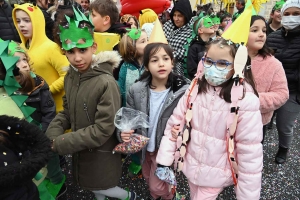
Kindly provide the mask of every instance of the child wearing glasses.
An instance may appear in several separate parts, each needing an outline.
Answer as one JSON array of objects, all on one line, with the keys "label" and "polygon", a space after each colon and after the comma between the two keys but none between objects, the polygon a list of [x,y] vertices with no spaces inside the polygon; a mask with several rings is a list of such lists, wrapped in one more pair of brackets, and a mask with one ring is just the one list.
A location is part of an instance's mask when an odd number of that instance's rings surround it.
[{"label": "child wearing glasses", "polygon": [[[149,115],[150,123],[149,129],[138,129],[136,132],[150,138],[148,145],[141,152],[137,153],[142,163],[142,174],[148,184],[150,192],[150,197],[147,199],[160,199],[160,198],[168,200],[175,198],[169,188],[168,184],[158,179],[154,174],[157,166],[156,157],[160,143],[167,121],[171,115],[179,100],[186,90],[188,86],[184,78],[172,72],[174,61],[173,51],[168,44],[163,32],[159,21],[157,20],[150,38],[150,40],[144,51],[144,61],[145,71],[137,82],[132,85],[129,90],[127,96],[127,107],[141,111]],[[130,135],[135,131],[133,130],[126,132],[122,132],[120,135],[120,140],[126,142],[130,141]],[[161,31],[160,34],[156,34],[156,32],[159,27]]]},{"label": "child wearing glasses", "polygon": [[[208,200],[216,199],[218,195],[225,187],[236,184],[236,195],[237,199],[259,199],[260,194],[263,158],[262,143],[262,124],[261,115],[259,109],[260,105],[258,97],[252,77],[251,68],[243,66],[241,67],[244,72],[244,84],[240,84],[238,91],[239,96],[236,98],[237,91],[236,88],[239,80],[233,79],[236,69],[233,64],[237,50],[237,46],[230,41],[222,38],[212,41],[207,47],[206,53],[199,64],[196,78],[197,84],[192,84],[186,94],[180,99],[176,108],[167,123],[166,127],[157,156],[156,161],[162,166],[170,167],[175,159],[175,168],[179,171],[181,170],[187,178],[190,188],[191,200],[207,199]],[[185,124],[187,128],[181,133]],[[238,100],[237,106],[232,106]],[[192,91],[191,96],[187,95]]]}]

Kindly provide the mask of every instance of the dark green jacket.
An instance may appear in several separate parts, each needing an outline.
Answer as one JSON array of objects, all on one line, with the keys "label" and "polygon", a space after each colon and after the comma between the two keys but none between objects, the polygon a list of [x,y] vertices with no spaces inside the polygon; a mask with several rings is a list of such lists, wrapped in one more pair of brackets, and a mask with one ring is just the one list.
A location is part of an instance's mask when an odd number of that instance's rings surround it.
[{"label": "dark green jacket", "polygon": [[[118,143],[115,133],[114,118],[116,113],[121,105],[121,99],[119,89],[117,83],[112,75],[113,68],[117,67],[121,59],[118,53],[114,51],[99,52],[93,59],[92,67],[86,72],[81,74],[72,67],[70,67],[64,81],[65,96],[63,97],[64,103],[64,110],[58,113],[49,126],[46,133],[50,139],[55,139],[54,144],[54,150],[61,155],[72,154],[73,166],[73,176],[75,180],[82,188],[90,190],[102,190],[117,186],[121,175],[121,159],[120,154],[112,154],[112,150]],[[70,127],[72,131],[64,134]]]}]

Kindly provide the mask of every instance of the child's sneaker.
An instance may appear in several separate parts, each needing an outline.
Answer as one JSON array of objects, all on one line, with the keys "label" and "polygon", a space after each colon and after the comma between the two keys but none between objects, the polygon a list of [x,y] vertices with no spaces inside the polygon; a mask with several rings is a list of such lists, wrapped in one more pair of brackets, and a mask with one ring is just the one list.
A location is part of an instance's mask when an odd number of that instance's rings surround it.
[{"label": "child's sneaker", "polygon": [[185,195],[180,195],[180,194],[176,192],[176,195],[174,196],[172,200],[186,200],[186,199]]},{"label": "child's sneaker", "polygon": [[137,197],[136,193],[131,191],[130,194],[131,194],[130,197],[131,195],[130,200],[137,200]]}]

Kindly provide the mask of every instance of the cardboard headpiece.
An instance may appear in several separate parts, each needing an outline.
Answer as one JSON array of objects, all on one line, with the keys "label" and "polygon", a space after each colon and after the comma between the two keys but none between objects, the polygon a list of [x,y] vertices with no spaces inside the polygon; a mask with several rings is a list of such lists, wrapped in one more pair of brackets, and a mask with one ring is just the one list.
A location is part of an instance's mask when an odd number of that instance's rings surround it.
[{"label": "cardboard headpiece", "polygon": [[7,94],[16,104],[22,112],[26,120],[31,123],[35,121],[31,118],[31,115],[35,110],[36,109],[29,106],[27,106],[25,102],[28,97],[27,95],[21,95],[16,93],[21,87],[15,78],[15,74],[16,64],[19,59],[19,57],[10,56],[8,53],[9,41],[6,41],[0,40],[0,61],[5,69],[6,70],[6,74],[4,80],[0,80],[0,87],[4,88]]},{"label": "cardboard headpiece", "polygon": [[150,35],[148,44],[153,43],[161,43],[168,44],[168,42],[163,31],[161,24],[159,20],[160,19],[157,19],[153,28],[151,35]]},{"label": "cardboard headpiece", "polygon": [[67,23],[64,25],[59,25],[59,29],[60,31],[59,36],[62,43],[62,48],[66,51],[76,47],[79,48],[86,48],[92,46],[94,42],[93,35],[91,34],[91,30],[93,31],[94,30],[94,26],[91,20],[86,17],[81,11],[76,8],[73,7],[74,15],[73,19],[68,16],[65,16]]}]

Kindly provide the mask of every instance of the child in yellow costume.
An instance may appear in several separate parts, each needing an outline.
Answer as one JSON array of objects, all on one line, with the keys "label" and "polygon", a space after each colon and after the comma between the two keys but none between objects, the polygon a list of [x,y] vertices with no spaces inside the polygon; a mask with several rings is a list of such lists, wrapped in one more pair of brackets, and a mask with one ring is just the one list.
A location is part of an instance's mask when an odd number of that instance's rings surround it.
[{"label": "child in yellow costume", "polygon": [[64,94],[63,83],[66,72],[63,68],[69,65],[67,58],[62,54],[57,44],[48,39],[45,33],[45,22],[44,17],[42,11],[38,7],[28,3],[20,5],[16,5],[13,11],[13,19],[15,26],[16,26],[22,42],[21,47],[26,49],[31,59],[33,69],[35,73],[44,78],[49,85],[52,94],[56,104],[56,112],[62,110],[62,97]]}]

